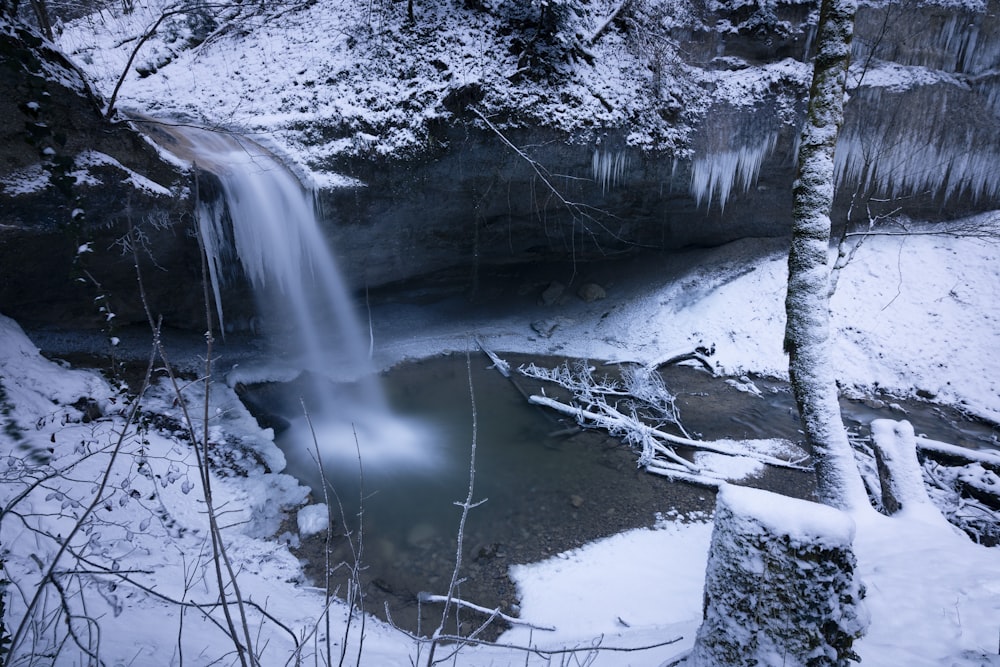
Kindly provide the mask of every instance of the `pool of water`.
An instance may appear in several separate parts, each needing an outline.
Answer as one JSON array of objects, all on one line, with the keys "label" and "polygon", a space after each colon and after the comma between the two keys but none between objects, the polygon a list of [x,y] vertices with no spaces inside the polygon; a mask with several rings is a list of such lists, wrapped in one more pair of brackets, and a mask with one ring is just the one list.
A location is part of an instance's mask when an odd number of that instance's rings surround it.
[{"label": "pool of water", "polygon": [[[392,414],[371,414],[353,403],[351,386],[327,387],[339,395],[337,416],[312,414],[307,424],[300,415],[311,406],[312,382],[256,386],[250,398],[267,408],[284,430],[277,438],[289,461],[288,471],[311,486],[315,502],[330,501],[336,520],[328,555],[332,564],[353,562],[360,540],[365,608],[381,615],[388,605],[393,621],[410,630],[433,631],[441,609],[417,606],[418,592],[445,594],[455,565],[461,503],[468,494],[473,440],[476,446],[473,501],[485,501],[470,511],[463,536],[460,596],[481,605],[516,612],[517,594],[506,573],[510,564],[533,562],[599,538],[637,527],[654,525],[658,515],[681,519],[706,518],[715,504],[712,490],[667,480],[637,469],[635,454],[602,432],[567,430],[574,424],[527,402],[526,395],[540,391],[538,383],[516,375],[513,382],[491,368],[488,359],[479,352],[407,362],[387,372],[383,380]],[[760,394],[745,391],[691,366],[664,369],[665,381],[677,397],[683,423],[691,434],[703,438],[802,438],[788,385],[758,378],[751,380]],[[960,413],[917,402],[844,401],[847,426],[863,432],[872,418],[910,418],[919,434],[967,446],[996,447],[997,432],[991,427],[964,419]],[[745,483],[808,499],[814,485],[811,473],[768,468],[760,477]],[[315,583],[322,581],[327,549],[323,535],[303,539],[298,551]],[[338,568],[334,579],[343,586],[346,568]],[[532,359],[512,355],[507,358],[515,365]],[[553,365],[561,360],[533,360]],[[355,544],[342,537],[349,531]]]}]

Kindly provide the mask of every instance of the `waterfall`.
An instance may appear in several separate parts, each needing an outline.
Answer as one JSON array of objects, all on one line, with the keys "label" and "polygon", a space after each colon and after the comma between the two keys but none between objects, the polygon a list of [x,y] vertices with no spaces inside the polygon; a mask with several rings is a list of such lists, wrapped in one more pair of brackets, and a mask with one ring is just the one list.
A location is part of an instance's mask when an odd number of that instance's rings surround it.
[{"label": "waterfall", "polygon": [[[350,296],[318,223],[314,192],[303,186],[293,173],[265,149],[243,138],[223,133],[187,129],[183,132],[195,165],[216,175],[222,188],[221,199],[201,198],[197,205],[199,228],[206,250],[220,328],[226,327],[220,287],[235,258],[269,318],[283,323],[288,336],[282,340],[302,356],[302,367],[328,376],[336,366],[337,375],[371,376],[367,346]],[[368,386],[368,400],[381,400],[380,393]]]},{"label": "waterfall", "polygon": [[290,391],[308,407],[309,418],[297,418],[280,438],[299,466],[315,466],[312,453],[318,448],[328,469],[346,466],[356,469],[363,455],[366,471],[415,470],[440,464],[426,426],[392,414],[371,363],[368,345],[348,291],[318,221],[315,192],[303,186],[293,172],[265,148],[240,136],[187,127],[160,128],[154,138],[175,154],[216,177],[221,192],[211,192],[212,180],[199,178],[205,192],[198,192],[197,218],[208,261],[216,312],[222,327],[226,327],[222,296],[225,283],[241,273],[253,288],[268,337],[277,344],[273,357],[282,357],[282,370],[274,370],[268,358],[259,369],[237,369],[236,376],[242,381],[289,380],[288,363],[293,372],[306,371]]}]

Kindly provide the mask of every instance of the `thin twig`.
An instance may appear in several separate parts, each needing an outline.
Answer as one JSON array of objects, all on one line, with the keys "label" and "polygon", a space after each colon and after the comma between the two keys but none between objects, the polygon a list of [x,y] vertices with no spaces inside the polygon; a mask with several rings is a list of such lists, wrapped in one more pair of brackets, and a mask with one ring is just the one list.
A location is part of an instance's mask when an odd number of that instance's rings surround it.
[{"label": "thin twig", "polygon": [[492,609],[455,597],[451,597],[426,593],[419,593],[418,597],[422,603],[448,603],[474,610],[502,620],[512,625],[523,625],[537,630],[550,631],[555,631],[555,626],[540,626],[529,622],[519,618],[510,616],[499,611],[498,608]]},{"label": "thin twig", "polygon": [[463,546],[465,526],[470,510],[486,501],[473,502],[475,483],[477,441],[478,435],[478,417],[471,366],[471,356],[466,349],[466,361],[472,420],[472,432],[470,454],[468,491],[464,502],[456,502],[462,509],[456,543],[456,558],[439,626],[435,631],[429,648],[427,663],[428,667],[434,664],[435,649],[439,643],[433,640],[441,636],[450,611],[455,599],[455,594],[463,559]]}]

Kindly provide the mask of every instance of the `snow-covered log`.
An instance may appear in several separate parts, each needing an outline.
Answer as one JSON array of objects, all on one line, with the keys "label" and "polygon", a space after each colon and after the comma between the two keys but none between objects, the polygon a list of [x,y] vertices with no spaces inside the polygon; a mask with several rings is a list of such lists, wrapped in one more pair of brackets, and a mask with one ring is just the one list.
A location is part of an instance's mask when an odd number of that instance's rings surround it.
[{"label": "snow-covered log", "polygon": [[979,463],[985,468],[1000,474],[1000,453],[990,450],[975,450],[960,446],[931,439],[921,436],[915,436],[916,446],[923,457],[929,457],[950,466],[962,466],[971,463]]},{"label": "snow-covered log", "polygon": [[855,573],[856,561],[852,548],[855,526],[849,515],[834,508],[754,489],[726,485],[719,492],[706,574],[704,618],[691,652],[683,663],[687,667],[746,667],[768,665],[794,667],[842,666],[857,658],[852,649],[854,641],[865,633],[870,619],[863,602],[864,588]]}]

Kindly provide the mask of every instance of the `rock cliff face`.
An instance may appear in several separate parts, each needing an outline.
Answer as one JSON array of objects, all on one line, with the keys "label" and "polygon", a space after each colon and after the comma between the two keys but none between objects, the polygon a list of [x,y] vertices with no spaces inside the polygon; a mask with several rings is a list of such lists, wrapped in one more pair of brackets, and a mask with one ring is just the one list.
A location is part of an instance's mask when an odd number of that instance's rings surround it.
[{"label": "rock cliff face", "polygon": [[[180,170],[163,160],[144,138],[124,124],[106,121],[96,98],[82,73],[66,58],[27,28],[12,26],[0,19],[0,224],[0,312],[23,319],[75,326],[105,326],[113,313],[125,320],[142,318],[133,257],[125,240],[130,222],[135,227],[144,269],[157,310],[183,319],[197,301],[176,286],[189,280],[189,265],[197,263],[196,242],[186,237],[181,226],[183,182]],[[169,289],[153,276],[162,271],[170,273]],[[156,247],[155,260],[144,248]]]},{"label": "rock cliff face", "polygon": [[[732,87],[743,71],[748,82],[745,99],[722,93],[691,124],[688,149],[668,154],[629,148],[622,132],[609,131],[590,143],[543,128],[504,131],[503,137],[457,105],[450,108],[460,122],[440,129],[432,139],[440,148],[411,160],[343,159],[334,168],[359,180],[363,186],[323,192],[328,228],[345,270],[355,285],[377,285],[450,268],[444,279],[474,282],[477,267],[489,263],[575,258],[583,260],[651,248],[667,249],[720,244],[746,236],[778,237],[788,234],[798,128],[808,90],[808,60],[815,26],[810,4],[778,5],[769,20],[741,5],[726,13],[724,4],[717,31],[681,31],[673,36],[684,45],[689,68],[700,70],[712,88]],[[852,93],[837,157],[839,195],[834,213],[835,225],[865,225],[889,213],[930,221],[950,219],[1000,204],[1000,124],[1000,28],[996,11],[975,11],[953,7],[862,6],[857,19]]]},{"label": "rock cliff face", "polygon": [[[686,109],[663,108],[684,124],[682,143],[652,151],[631,146],[628,127],[592,129],[583,136],[533,123],[489,126],[474,106],[483,95],[475,86],[450,91],[440,102],[445,115],[432,124],[425,150],[387,158],[374,151],[328,157],[322,168],[355,178],[356,185],[321,190],[325,227],[349,283],[358,290],[434,275],[438,284],[468,289],[484,266],[501,263],[603,258],[646,250],[713,245],[748,236],[778,237],[787,235],[798,123],[807,94],[814,13],[812,4],[720,2],[711,20],[670,33],[686,59],[651,77],[688,76],[698,92]],[[191,219],[193,183],[184,170],[168,162],[128,123],[107,121],[86,79],[68,59],[27,29],[0,22],[0,299],[0,312],[26,320],[98,326],[106,316],[93,304],[101,297],[122,321],[142,320],[131,253],[123,251],[130,222],[137,230],[145,282],[154,310],[175,326],[202,327],[203,313],[199,256]],[[838,154],[839,196],[834,218],[841,224],[867,224],[869,217],[891,211],[933,221],[993,207],[1000,203],[1000,14],[996,0],[980,11],[935,5],[863,7],[857,17],[854,84]],[[250,322],[252,302],[238,285],[230,297]],[[318,118],[307,134],[321,136],[334,131]]]},{"label": "rock cliff face", "polygon": [[[747,236],[779,237],[787,234],[792,164],[783,154],[769,156],[751,192],[733,192],[723,211],[718,201],[698,203],[690,192],[691,164],[668,156],[647,154],[622,146],[616,150],[576,144],[557,134],[543,129],[506,132],[505,136],[516,146],[532,146],[521,156],[490,130],[454,126],[447,131],[447,149],[423,159],[393,164],[355,161],[343,170],[365,184],[361,187],[324,190],[321,196],[328,229],[343,270],[356,285],[375,286],[437,271],[445,271],[444,279],[474,281],[477,266],[500,263],[577,259],[587,261],[647,250],[716,245]],[[781,137],[787,149],[791,147],[790,137]]]}]

